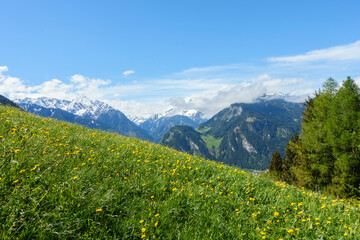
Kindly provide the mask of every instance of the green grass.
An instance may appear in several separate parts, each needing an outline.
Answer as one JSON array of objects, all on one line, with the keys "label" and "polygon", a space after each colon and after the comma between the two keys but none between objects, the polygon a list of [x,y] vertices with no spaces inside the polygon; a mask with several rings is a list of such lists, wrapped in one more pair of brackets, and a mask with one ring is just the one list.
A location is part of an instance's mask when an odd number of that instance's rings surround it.
[{"label": "green grass", "polygon": [[201,128],[197,128],[196,131],[200,132],[201,134],[205,134],[213,128],[210,127],[202,127],[204,128],[199,129]]},{"label": "green grass", "polygon": [[204,141],[206,144],[207,148],[210,148],[215,147],[215,149],[218,149],[221,143],[222,139],[223,138],[216,138],[210,135],[204,136],[206,135],[203,135],[201,136]]},{"label": "green grass", "polygon": [[95,130],[91,130],[72,124],[39,117],[8,107],[0,107],[0,239],[212,239],[342,239],[359,239],[359,206],[357,202],[330,198],[246,172],[235,168],[174,151],[168,148],[135,139]]}]

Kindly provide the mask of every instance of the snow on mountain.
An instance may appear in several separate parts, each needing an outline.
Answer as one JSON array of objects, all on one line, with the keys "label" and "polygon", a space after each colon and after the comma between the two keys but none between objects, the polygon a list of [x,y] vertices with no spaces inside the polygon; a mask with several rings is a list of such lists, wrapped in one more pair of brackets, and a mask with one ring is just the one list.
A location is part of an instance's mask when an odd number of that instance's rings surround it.
[{"label": "snow on mountain", "polygon": [[198,123],[201,123],[206,121],[207,119],[205,118],[203,113],[197,110],[193,109],[188,110],[184,110],[172,108],[171,108],[163,113],[155,114],[150,119],[157,120],[164,117],[172,117],[178,115],[187,117]]},{"label": "snow on mountain", "polygon": [[[103,102],[96,100],[92,100],[84,96],[79,96],[71,101],[67,100],[61,100],[54,98],[41,97],[37,98],[33,98],[15,99],[14,102],[21,104],[35,104],[47,108],[54,108],[63,110],[79,116],[86,117],[96,120],[101,114],[115,109],[107,104]],[[163,117],[171,117],[177,115],[181,115],[186,116],[196,122],[201,123],[206,121],[203,114],[195,109],[187,110],[183,110],[171,108],[166,111],[162,113],[156,114],[151,117],[127,116],[131,121],[138,125],[139,125],[149,119],[157,120]]]},{"label": "snow on mountain", "polygon": [[127,115],[128,118],[133,122],[138,125],[139,125],[149,119],[150,118],[140,117],[139,117],[131,115]]},{"label": "snow on mountain", "polygon": [[96,120],[101,114],[113,109],[115,109],[103,102],[96,100],[95,101],[83,96],[81,96],[71,101],[65,100],[61,100],[53,98],[42,97],[38,98],[33,98],[15,99],[14,101],[20,104],[35,104],[47,108],[55,108],[63,110],[79,116],[84,116],[89,117]]},{"label": "snow on mountain", "polygon": [[269,93],[265,93],[260,97],[255,100],[258,101],[266,101],[276,99],[282,99],[284,100],[289,97],[289,94],[287,94],[280,92],[267,92]]}]

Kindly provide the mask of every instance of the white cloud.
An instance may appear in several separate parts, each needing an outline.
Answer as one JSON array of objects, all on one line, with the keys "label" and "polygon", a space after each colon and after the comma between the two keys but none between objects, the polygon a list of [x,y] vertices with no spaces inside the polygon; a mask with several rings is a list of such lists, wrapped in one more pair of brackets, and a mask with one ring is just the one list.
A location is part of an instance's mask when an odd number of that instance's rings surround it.
[{"label": "white cloud", "polygon": [[267,59],[271,62],[294,63],[308,62],[321,61],[335,61],[356,60],[360,60],[360,41],[346,45],[337,46],[324,49],[310,51],[303,54],[293,56],[277,57],[273,57]]},{"label": "white cloud", "polygon": [[[309,88],[307,84],[302,79],[290,78],[274,78],[267,74],[263,74],[249,81],[236,84],[232,84],[224,85],[220,88],[216,87],[204,91],[198,92],[189,97],[174,97],[169,100],[169,104],[175,108],[188,110],[192,109],[196,109],[203,112],[209,118],[218,112],[234,103],[241,103],[239,102],[249,103],[268,92],[277,92],[288,93],[287,99],[298,102],[304,101],[307,97],[313,93],[313,88]],[[294,89],[294,85],[296,85],[296,92]]]},{"label": "white cloud", "polygon": [[213,66],[203,67],[199,67],[187,69],[179,73],[175,73],[179,75],[185,74],[194,73],[214,72],[225,71],[225,70],[238,69],[239,67],[239,65],[231,64],[231,65]]},{"label": "white cloud", "polygon": [[1,76],[2,72],[7,72],[8,71],[8,67],[6,66],[0,66],[0,74]]},{"label": "white cloud", "polygon": [[148,117],[156,113],[160,113],[172,108],[180,110],[188,110],[195,109],[203,112],[209,117],[233,103],[240,102],[251,102],[266,92],[273,91],[289,92],[297,86],[297,95],[302,92],[306,92],[306,86],[300,78],[275,78],[268,74],[263,74],[246,81],[239,80],[232,82],[226,78],[192,78],[172,79],[172,78],[130,82],[126,84],[114,84],[110,80],[94,79],[78,74],[72,75],[67,83],[58,79],[53,79],[34,86],[26,86],[21,79],[2,74],[7,71],[7,67],[0,67],[0,94],[4,94],[11,99],[29,97],[39,97],[43,96],[55,98],[71,100],[80,95],[84,95],[91,99],[101,100],[120,110],[129,116]]},{"label": "white cloud", "polygon": [[135,73],[135,71],[133,70],[126,70],[128,71],[124,71],[123,74],[124,76],[128,76]]},{"label": "white cloud", "polygon": [[354,79],[355,83],[359,86],[360,86],[360,76],[359,76],[355,78]]},{"label": "white cloud", "polygon": [[[178,111],[195,109],[203,112],[209,117],[233,103],[240,102],[250,102],[267,92],[281,92],[289,95],[289,100],[296,101],[302,101],[315,92],[328,77],[332,77],[340,82],[348,76],[359,76],[354,79],[360,84],[360,40],[352,44],[313,51],[294,56],[270,58],[266,61],[256,65],[236,64],[192,68],[157,79],[136,79],[136,81],[125,81],[120,84],[107,80],[91,78],[78,74],[73,75],[67,80],[51,79],[35,86],[31,86],[20,79],[6,74],[9,69],[5,66],[0,66],[0,94],[7,96],[11,99],[27,97],[37,97],[44,96],[70,100],[75,98],[79,95],[84,95],[91,99],[101,100],[117,108],[127,115],[146,117],[156,113],[160,113],[171,108],[177,108]],[[135,74],[134,69],[123,72],[124,76]]]}]

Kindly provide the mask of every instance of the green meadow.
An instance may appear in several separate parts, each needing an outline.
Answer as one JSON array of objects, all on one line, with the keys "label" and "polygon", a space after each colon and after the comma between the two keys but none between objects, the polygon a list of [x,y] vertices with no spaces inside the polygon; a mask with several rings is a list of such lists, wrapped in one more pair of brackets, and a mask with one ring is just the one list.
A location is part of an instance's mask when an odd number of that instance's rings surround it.
[{"label": "green meadow", "polygon": [[0,106],[0,239],[360,239],[359,202],[354,200],[336,199],[279,182],[273,181],[267,176],[257,176],[243,170],[183,153],[145,141],[87,128],[47,118],[42,118],[11,107]]}]

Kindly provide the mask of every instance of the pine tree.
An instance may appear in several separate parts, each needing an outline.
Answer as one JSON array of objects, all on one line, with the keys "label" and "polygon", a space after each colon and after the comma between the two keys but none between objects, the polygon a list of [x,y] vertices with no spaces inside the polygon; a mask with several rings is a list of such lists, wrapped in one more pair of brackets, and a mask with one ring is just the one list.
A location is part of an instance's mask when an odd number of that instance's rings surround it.
[{"label": "pine tree", "polygon": [[346,197],[359,194],[358,190],[360,182],[360,148],[359,150],[360,140],[359,136],[360,132],[360,102],[359,89],[355,82],[349,76],[346,81],[344,81],[342,86],[338,91],[334,100],[334,104],[332,110],[332,120],[329,129],[329,143],[331,144],[333,151],[333,155],[336,160],[335,163],[335,170],[332,182],[333,184],[331,190],[335,195],[344,196]]},{"label": "pine tree", "polygon": [[311,178],[308,184],[311,188],[318,189],[324,188],[331,184],[335,160],[333,156],[331,147],[327,141],[328,122],[330,118],[330,110],[334,96],[336,93],[337,83],[330,77],[323,85],[323,89],[317,93],[316,97],[314,98],[309,110],[311,113],[311,118],[303,123],[302,127],[302,143],[306,151],[307,164],[309,164],[310,174],[307,176]]},{"label": "pine tree", "polygon": [[280,179],[282,175],[284,170],[284,166],[283,159],[281,156],[280,152],[277,150],[272,154],[272,158],[270,163],[269,170],[270,175],[280,180]]}]

